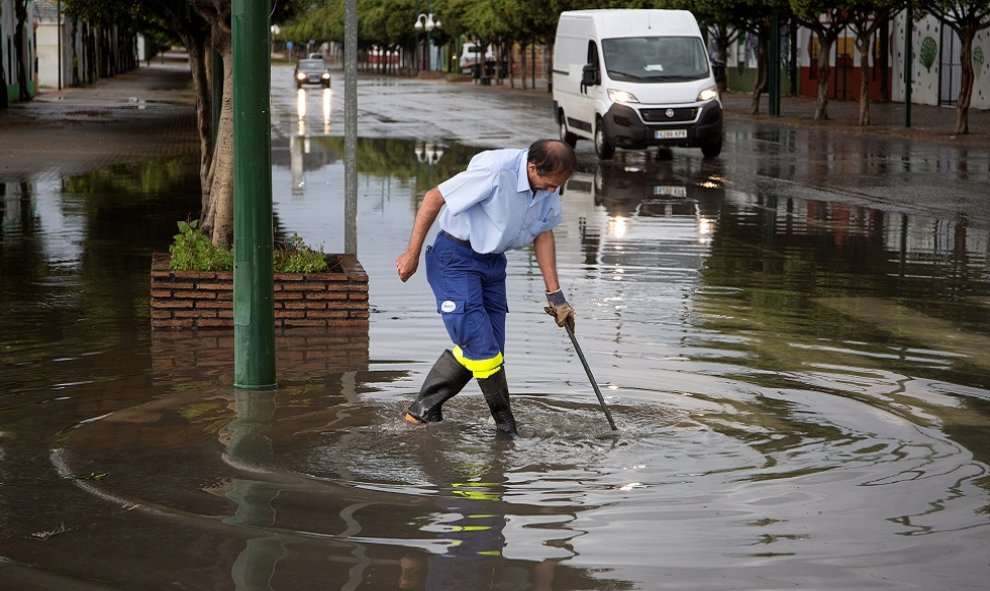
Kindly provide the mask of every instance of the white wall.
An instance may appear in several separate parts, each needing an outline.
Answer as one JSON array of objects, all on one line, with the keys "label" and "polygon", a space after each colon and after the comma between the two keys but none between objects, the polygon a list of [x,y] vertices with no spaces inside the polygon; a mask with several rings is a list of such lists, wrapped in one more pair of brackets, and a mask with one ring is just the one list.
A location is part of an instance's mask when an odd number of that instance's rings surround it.
[{"label": "white wall", "polygon": [[[912,58],[913,82],[911,87],[912,102],[917,104],[938,105],[942,55],[942,24],[930,16],[914,23],[912,38]],[[990,30],[983,30],[976,36],[973,49],[974,73],[975,77],[971,107],[981,109],[990,109]],[[903,12],[894,18],[893,37],[894,53],[892,63],[893,78],[892,83],[892,101],[904,101],[904,88],[905,13]],[[927,67],[923,62],[923,43],[934,43],[936,48],[935,60]],[[950,61],[958,63],[958,37],[955,39],[955,54]]]},{"label": "white wall", "polygon": [[[59,46],[57,35],[57,28],[55,22],[43,22],[38,24],[37,33],[37,48],[39,64],[38,68],[39,83],[41,87],[58,88],[59,84],[58,70],[59,66],[58,52]],[[71,54],[68,50],[68,41],[63,25],[61,46],[62,56],[61,62],[62,74],[61,83],[62,87],[67,86],[69,67],[69,58]]]}]

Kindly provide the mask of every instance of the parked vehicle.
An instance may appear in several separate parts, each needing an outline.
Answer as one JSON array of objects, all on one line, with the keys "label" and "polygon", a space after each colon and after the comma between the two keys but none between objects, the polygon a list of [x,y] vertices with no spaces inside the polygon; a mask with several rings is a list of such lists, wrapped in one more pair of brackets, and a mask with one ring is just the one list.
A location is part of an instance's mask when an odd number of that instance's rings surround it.
[{"label": "parked vehicle", "polygon": [[562,140],[574,146],[578,139],[592,139],[598,157],[603,160],[611,159],[616,148],[641,149],[653,146],[700,147],[706,159],[718,156],[722,149],[723,115],[715,78],[697,20],[688,10],[666,10],[601,9],[562,12],[559,18],[554,49],[553,84],[554,109]]},{"label": "parked vehicle", "polygon": [[294,77],[297,88],[301,88],[306,84],[320,85],[324,88],[331,88],[331,77],[329,69],[323,59],[307,59],[299,60],[294,71]]},{"label": "parked vehicle", "polygon": [[461,54],[459,58],[460,69],[463,74],[472,74],[476,72],[475,67],[483,62],[490,64],[492,69],[494,68],[495,56],[493,49],[490,44],[487,48],[483,48],[479,44],[472,42],[465,42],[462,46]]}]

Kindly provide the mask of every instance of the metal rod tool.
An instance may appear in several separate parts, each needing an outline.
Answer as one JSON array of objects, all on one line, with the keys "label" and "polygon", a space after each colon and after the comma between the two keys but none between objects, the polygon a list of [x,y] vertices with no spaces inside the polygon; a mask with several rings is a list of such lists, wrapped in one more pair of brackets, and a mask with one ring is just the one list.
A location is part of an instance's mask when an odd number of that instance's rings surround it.
[{"label": "metal rod tool", "polygon": [[565,324],[566,331],[582,363],[595,392],[596,396],[612,430],[617,430],[617,427],[607,406],[600,390],[590,368],[582,351],[570,326]]}]

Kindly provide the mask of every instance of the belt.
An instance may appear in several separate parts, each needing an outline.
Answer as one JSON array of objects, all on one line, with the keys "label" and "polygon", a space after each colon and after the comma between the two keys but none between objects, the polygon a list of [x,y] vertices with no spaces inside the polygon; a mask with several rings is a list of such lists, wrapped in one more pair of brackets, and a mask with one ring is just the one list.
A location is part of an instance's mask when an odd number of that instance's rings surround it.
[{"label": "belt", "polygon": [[461,239],[454,236],[445,231],[441,230],[440,233],[441,235],[454,242],[463,246],[471,247],[470,241]]}]

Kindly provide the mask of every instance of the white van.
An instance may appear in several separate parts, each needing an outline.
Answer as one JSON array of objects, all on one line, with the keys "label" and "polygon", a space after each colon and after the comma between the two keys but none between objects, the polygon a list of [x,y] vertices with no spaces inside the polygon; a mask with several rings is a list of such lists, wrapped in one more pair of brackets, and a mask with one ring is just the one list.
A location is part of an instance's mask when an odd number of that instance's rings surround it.
[{"label": "white van", "polygon": [[674,10],[601,9],[562,12],[558,21],[553,60],[553,97],[555,114],[562,140],[573,146],[581,138],[593,140],[598,158],[610,160],[616,148],[640,149],[652,146],[700,147],[706,159],[716,157],[721,152],[723,116],[715,78],[697,21],[689,11]]}]

